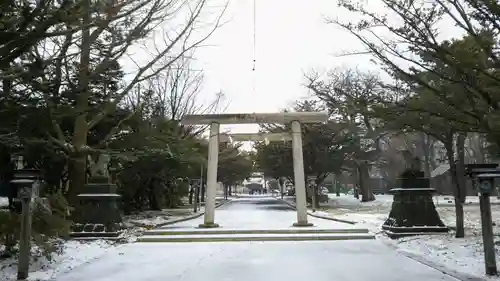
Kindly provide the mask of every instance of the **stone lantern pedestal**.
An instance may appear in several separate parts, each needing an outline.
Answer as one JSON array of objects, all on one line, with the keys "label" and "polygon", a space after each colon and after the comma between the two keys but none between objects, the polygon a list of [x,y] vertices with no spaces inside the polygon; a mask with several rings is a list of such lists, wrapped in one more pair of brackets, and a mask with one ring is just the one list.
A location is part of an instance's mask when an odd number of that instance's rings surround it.
[{"label": "stone lantern pedestal", "polygon": [[401,188],[390,189],[390,191],[394,196],[392,207],[389,216],[381,227],[390,238],[397,238],[407,236],[436,233],[443,233],[448,232],[449,228],[445,226],[436,210],[432,196],[436,189],[430,188],[429,179],[424,177],[424,172],[408,170],[401,175],[400,184]]},{"label": "stone lantern pedestal", "polygon": [[79,201],[79,205],[75,213],[75,222],[71,236],[77,238],[108,238],[117,237],[119,234],[120,223],[122,222],[121,215],[118,205],[118,201],[120,196],[117,192],[117,185],[109,183],[108,176],[93,176],[85,187],[85,192],[78,195]]}]

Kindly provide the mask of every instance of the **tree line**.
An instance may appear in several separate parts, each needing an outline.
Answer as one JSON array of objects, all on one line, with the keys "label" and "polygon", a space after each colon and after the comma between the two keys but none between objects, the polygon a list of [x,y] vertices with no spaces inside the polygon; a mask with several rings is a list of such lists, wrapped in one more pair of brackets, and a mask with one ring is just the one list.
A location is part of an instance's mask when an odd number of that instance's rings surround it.
[{"label": "tree line", "polygon": [[[12,159],[22,155],[25,167],[39,170],[45,183],[42,196],[48,198],[51,212],[34,212],[34,241],[41,243],[68,233],[74,208],[78,202],[77,195],[85,191],[92,164],[104,154],[111,156],[109,167],[112,181],[117,184],[121,199],[121,208],[124,214],[140,211],[176,207],[188,193],[186,180],[204,177],[202,167],[206,167],[208,143],[203,134],[205,128],[188,127],[179,123],[184,115],[217,112],[225,107],[224,93],[214,93],[210,100],[200,100],[204,73],[193,65],[196,51],[220,26],[225,7],[209,5],[207,0],[138,0],[97,1],[83,0],[71,1],[61,0],[21,1],[14,0],[1,2],[0,75],[0,172],[3,191],[12,177]],[[228,185],[234,185],[241,178],[250,174],[251,162],[248,156],[240,153],[237,146],[227,145],[221,149],[219,180]],[[14,246],[20,229],[17,213],[4,211],[0,215],[0,244]],[[7,253],[16,247],[6,247]]]},{"label": "tree line", "polygon": [[[306,174],[316,177],[318,185],[325,174],[351,173],[359,184],[363,201],[375,200],[366,180],[375,169],[387,184],[392,184],[404,166],[405,158],[418,156],[427,177],[441,163],[449,163],[456,209],[456,237],[464,237],[463,210],[466,193],[465,163],[485,163],[497,160],[500,142],[498,126],[500,104],[496,91],[500,84],[498,43],[500,28],[498,21],[500,8],[496,1],[449,0],[429,1],[379,0],[384,9],[375,9],[361,1],[353,0],[338,0],[338,10],[357,20],[344,21],[332,16],[327,18],[327,22],[355,37],[361,44],[362,48],[345,52],[338,56],[368,56],[383,69],[379,73],[363,69],[332,69],[326,73],[310,72],[305,77],[307,87],[312,93],[311,100],[298,102],[296,109],[304,111],[327,110],[332,116],[326,125],[304,125],[304,154]],[[274,151],[282,151],[281,156],[262,156],[260,163],[277,176],[291,176],[291,167],[286,165],[272,165],[271,162],[291,157],[289,144],[274,144]],[[262,130],[281,130],[285,128],[267,127]],[[272,148],[256,147],[263,152]],[[459,34],[450,38],[449,34]],[[291,161],[279,162],[286,164]]]}]

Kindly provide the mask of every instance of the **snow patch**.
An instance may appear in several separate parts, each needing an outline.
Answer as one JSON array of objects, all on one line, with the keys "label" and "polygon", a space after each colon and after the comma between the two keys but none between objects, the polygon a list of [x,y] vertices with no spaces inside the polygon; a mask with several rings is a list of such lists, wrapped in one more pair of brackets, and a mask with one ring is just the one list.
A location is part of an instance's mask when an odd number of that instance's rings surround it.
[{"label": "snow patch", "polygon": [[8,205],[8,198],[2,197],[0,197],[0,207],[7,207]]},{"label": "snow patch", "polygon": [[[96,241],[65,241],[63,248],[63,252],[60,254],[54,254],[52,259],[50,261],[43,257],[33,257],[31,263],[29,276],[27,280],[38,281],[43,281],[53,279],[58,275],[73,269],[90,261],[100,257],[111,248],[115,248],[111,242],[98,240]],[[7,281],[12,281],[17,279],[17,259],[13,258],[2,260],[0,260],[0,280]]]},{"label": "snow patch", "polygon": [[[111,241],[102,240],[86,241],[79,241],[72,240],[64,242],[62,253],[58,254],[54,253],[52,259],[48,260],[44,257],[39,257],[34,254],[30,266],[30,272],[27,280],[36,281],[40,281],[51,280],[60,274],[66,272],[100,257],[109,250],[116,250],[121,245]],[[120,235],[119,240],[125,243],[133,243],[145,231],[170,221],[186,217],[192,215],[191,210],[185,209],[170,209],[172,210],[150,211],[123,217],[123,223],[126,228]],[[16,280],[17,272],[17,258],[11,258],[0,260],[0,281],[11,281]]]},{"label": "snow patch", "polygon": [[[399,249],[422,256],[431,261],[456,271],[480,277],[485,277],[484,258],[482,240],[481,236],[470,236],[458,239],[454,237],[453,233],[441,235],[430,235],[404,238],[394,241]],[[500,264],[500,247],[496,246],[496,256],[497,264]],[[499,277],[489,277],[496,280]]]},{"label": "snow patch", "polygon": [[[392,203],[392,195],[377,195],[375,201],[363,203],[356,199],[352,195],[336,197],[333,193],[330,198],[332,208],[320,213],[339,219],[357,222],[356,226],[367,228],[374,233],[379,233],[378,237],[388,243],[395,246],[402,251],[421,256],[425,259],[460,273],[472,275],[483,278],[498,280],[498,277],[489,277],[485,276],[483,246],[482,242],[480,212],[478,203],[479,199],[473,196],[467,197],[464,209],[466,238],[455,238],[454,233],[426,235],[407,237],[396,240],[392,240],[383,235],[381,228],[390,211]],[[434,201],[438,212],[443,222],[450,227],[455,227],[455,214],[453,196],[435,196]],[[496,240],[496,254],[497,264],[500,265],[500,244],[498,240],[500,233],[500,212],[499,199],[491,197],[492,206],[493,228]],[[343,206],[338,208],[333,206]]]},{"label": "snow patch", "polygon": [[[338,198],[335,193],[331,193],[327,195],[329,196],[330,201],[327,205],[334,207],[354,208],[355,207],[391,207],[393,200],[393,195],[386,194],[382,195],[376,195],[376,200],[369,202],[362,202],[358,199],[357,199],[352,195],[348,195],[342,194]],[[436,206],[454,206],[454,200],[453,196],[446,196],[441,195],[437,196],[433,196],[433,201]],[[467,196],[466,200],[465,205],[474,205],[479,204],[479,197],[475,196]],[[490,200],[493,205],[500,204],[500,199],[496,197],[490,197]]]}]

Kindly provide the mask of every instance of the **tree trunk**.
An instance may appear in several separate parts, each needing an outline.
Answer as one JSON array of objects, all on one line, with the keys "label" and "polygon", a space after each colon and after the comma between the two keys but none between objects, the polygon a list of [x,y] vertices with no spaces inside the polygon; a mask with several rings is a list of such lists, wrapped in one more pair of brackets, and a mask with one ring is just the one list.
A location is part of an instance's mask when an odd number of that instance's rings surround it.
[{"label": "tree trunk", "polygon": [[[80,48],[81,52],[80,63],[78,75],[78,87],[79,93],[77,94],[75,110],[76,115],[73,130],[72,146],[73,144],[74,154],[71,160],[71,169],[69,173],[70,188],[68,200],[70,204],[77,205],[77,195],[83,191],[86,182],[87,162],[87,155],[83,151],[87,145],[88,129],[87,116],[89,101],[89,80],[90,58],[91,45],[90,30],[87,28],[82,31],[82,40]],[[81,22],[85,25],[90,22],[90,0],[83,2],[82,12],[83,17]]]},{"label": "tree trunk", "polygon": [[431,171],[432,171],[431,162],[432,160],[430,156],[430,150],[432,150],[431,142],[430,138],[427,134],[423,133],[420,133],[420,140],[422,151],[424,158],[424,172],[426,177],[430,177]]},{"label": "tree trunk", "polygon": [[280,177],[278,177],[278,182],[280,190],[281,195],[281,199],[285,198],[284,197],[285,189],[284,184],[284,180]]},{"label": "tree trunk", "polygon": [[313,184],[311,187],[311,203],[312,211],[315,212],[318,207],[319,209],[319,202],[317,194],[317,184]]},{"label": "tree trunk", "polygon": [[87,158],[84,154],[80,153],[75,153],[70,159],[68,176],[69,180],[68,201],[70,205],[75,206],[78,204],[78,199],[77,195],[83,192],[87,179]]},{"label": "tree trunk", "polygon": [[[11,95],[12,85],[12,79],[9,78],[9,75],[5,75],[4,79],[2,81],[2,93],[4,97],[8,97]],[[8,71],[5,71],[10,69],[10,64],[6,64],[8,65],[3,65],[0,67],[0,71],[1,69],[3,73]]]},{"label": "tree trunk", "polygon": [[472,152],[472,158],[474,163],[483,163],[487,162],[485,160],[483,148],[481,135],[478,133],[469,133],[470,147],[468,147]]},{"label": "tree trunk", "polygon": [[193,204],[194,188],[195,187],[191,187],[189,190],[189,194],[188,199],[189,204],[191,205]]},{"label": "tree trunk", "polygon": [[149,204],[150,210],[161,210],[163,206],[162,201],[163,198],[164,200],[162,186],[157,179],[153,179],[150,183],[148,191],[149,192],[148,197]]},{"label": "tree trunk", "polygon": [[205,192],[206,188],[205,184],[202,183],[201,187],[200,196],[199,202],[205,202]]},{"label": "tree trunk", "polygon": [[456,230],[455,237],[458,238],[464,238],[465,236],[464,217],[464,209],[463,204],[459,198],[455,197],[454,198],[455,207],[456,223]]},{"label": "tree trunk", "polygon": [[[462,177],[458,177],[457,165],[456,165],[454,157],[453,140],[453,134],[450,134],[447,138],[445,145],[448,161],[450,165],[450,171],[452,182],[454,186],[453,191],[455,204],[456,226],[456,238],[462,238],[465,236],[464,223],[464,216],[463,201],[461,197],[463,197],[463,192],[461,189],[462,185],[461,181]],[[463,135],[459,135],[457,142],[457,149],[461,144]],[[460,162],[460,154],[459,158],[457,162]]]},{"label": "tree trunk", "polygon": [[[436,155],[436,149],[432,149],[432,147],[429,152],[429,162],[431,170],[432,172],[436,167],[436,161],[435,163]],[[429,135],[428,140],[431,141],[435,142],[434,138],[433,140]]]},{"label": "tree trunk", "polygon": [[456,212],[459,218],[456,220],[460,222],[460,229],[457,225],[456,238],[461,238],[465,237],[464,216],[464,210],[463,206],[465,202],[466,196],[466,182],[464,162],[465,158],[465,144],[466,134],[460,133],[458,136],[456,145],[457,149],[457,153],[458,157],[455,169],[456,173],[457,189],[457,198],[459,202],[454,204],[460,209]]},{"label": "tree trunk", "polygon": [[466,203],[465,202],[467,190],[466,192],[466,186],[465,163],[465,147],[466,133],[459,133],[457,139],[457,144],[456,142],[458,160],[455,167],[458,186],[458,196],[462,204]]},{"label": "tree trunk", "polygon": [[340,197],[341,186],[340,185],[336,180],[336,176],[335,175],[333,183],[335,188],[336,196],[339,197]]},{"label": "tree trunk", "polygon": [[316,184],[314,188],[314,193],[316,198],[315,203],[315,208],[318,209],[320,208],[320,195],[319,197],[320,187],[319,189],[320,185],[318,184]]},{"label": "tree trunk", "polygon": [[368,181],[367,181],[369,178],[369,174],[368,165],[364,164],[360,164],[358,167],[358,173],[359,177],[358,178],[359,182],[360,190],[362,197],[361,201],[364,202],[368,202],[376,200],[372,190],[372,189]]},{"label": "tree trunk", "polygon": [[359,168],[357,165],[356,167],[353,171],[352,175],[348,178],[351,180],[349,181],[353,183],[353,194],[354,198],[359,199]]}]

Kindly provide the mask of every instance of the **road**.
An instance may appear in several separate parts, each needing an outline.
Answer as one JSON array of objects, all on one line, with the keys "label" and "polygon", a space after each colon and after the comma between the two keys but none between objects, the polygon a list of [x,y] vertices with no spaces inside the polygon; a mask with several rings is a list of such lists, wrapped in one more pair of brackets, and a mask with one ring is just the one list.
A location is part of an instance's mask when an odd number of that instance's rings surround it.
[{"label": "road", "polygon": [[[58,277],[56,281],[79,281],[83,280],[104,281],[120,280],[135,281],[227,281],[231,280],[246,281],[266,280],[273,281],[302,281],[306,280],[323,281],[361,281],[365,280],[398,281],[402,280],[415,281],[435,281],[439,280],[450,281],[455,279],[398,253],[377,240],[351,240],[353,241],[249,242],[207,242],[185,243],[136,243],[114,248],[99,258]],[[222,207],[216,211],[216,221],[224,227],[269,228],[289,227],[295,218],[295,213],[276,199],[258,197],[239,199]],[[321,227],[341,227],[339,223],[314,218],[310,220]],[[173,226],[178,229],[193,227],[202,221],[202,218]]]}]

